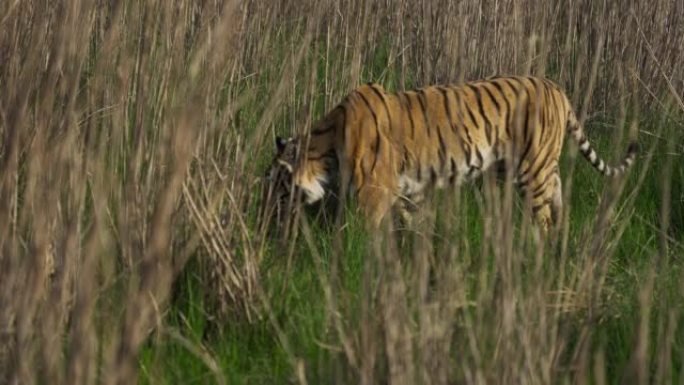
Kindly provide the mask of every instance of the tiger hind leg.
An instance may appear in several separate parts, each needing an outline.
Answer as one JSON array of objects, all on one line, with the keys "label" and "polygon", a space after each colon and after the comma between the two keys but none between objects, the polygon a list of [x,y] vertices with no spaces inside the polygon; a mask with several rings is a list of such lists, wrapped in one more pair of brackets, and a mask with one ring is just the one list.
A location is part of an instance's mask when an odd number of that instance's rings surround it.
[{"label": "tiger hind leg", "polygon": [[555,183],[554,185],[550,203],[551,208],[552,222],[556,228],[560,225],[562,218],[563,211],[562,192],[562,188],[561,179],[559,173],[555,171],[554,175]]},{"label": "tiger hind leg", "polygon": [[547,234],[558,227],[562,214],[562,191],[561,180],[557,170],[553,170],[542,182],[531,183],[527,198],[530,199],[531,206],[534,219],[543,234]]}]

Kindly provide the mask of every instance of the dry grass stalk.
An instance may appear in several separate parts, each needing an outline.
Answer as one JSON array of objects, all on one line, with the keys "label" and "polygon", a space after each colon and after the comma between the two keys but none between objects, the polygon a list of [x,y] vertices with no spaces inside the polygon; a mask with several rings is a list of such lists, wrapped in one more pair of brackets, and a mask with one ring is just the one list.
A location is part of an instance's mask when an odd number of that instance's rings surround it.
[{"label": "dry grass stalk", "polygon": [[[253,1],[106,2],[79,0],[68,2],[10,1],[0,2],[0,383],[130,383],[139,380],[139,353],[154,331],[175,340],[199,357],[218,382],[224,381],[219,362],[208,349],[164,327],[176,280],[190,258],[197,258],[200,269],[216,279],[202,290],[218,306],[205,309],[216,321],[268,319],[290,359],[294,379],[305,384],[314,370],[295,351],[273,310],[271,293],[263,291],[261,264],[270,253],[265,228],[255,229],[253,218],[261,155],[269,152],[273,131],[299,133],[361,81],[374,80],[393,90],[432,83],[454,83],[494,74],[548,74],[565,86],[585,121],[619,112],[617,123],[595,128],[609,137],[627,127],[632,138],[645,111],[663,112],[663,122],[684,111],[681,96],[684,92],[684,9],[678,1],[577,1],[572,3],[501,0],[484,3],[439,0],[386,2],[340,1],[269,2]],[[343,237],[335,237],[328,267],[311,229],[296,219],[287,246],[288,260],[294,261],[303,241],[315,259],[331,331],[324,337],[341,382],[446,383],[554,383],[559,377],[575,383],[608,382],[607,352],[597,347],[594,333],[614,292],[609,283],[611,264],[628,222],[634,219],[636,195],[642,190],[661,146],[656,139],[644,152],[636,181],[625,195],[622,181],[604,188],[596,218],[574,235],[568,204],[559,238],[546,247],[533,242],[529,222],[516,220],[521,205],[509,185],[486,180],[472,199],[460,197],[445,200],[438,213],[404,232],[411,248],[396,248],[394,231],[379,233],[364,263],[361,292],[358,299],[344,289],[339,267],[346,263]],[[641,287],[639,322],[629,369],[637,383],[669,381],[676,349],[672,342],[680,318],[673,308],[659,324],[649,323],[657,282],[652,279]],[[670,216],[677,165],[670,157],[662,172],[660,222],[652,225],[660,244],[653,274],[669,270],[678,242],[671,234],[676,217]],[[478,206],[485,219],[480,239],[473,236],[468,205]],[[565,174],[565,202],[571,202],[575,169],[573,161]],[[681,151],[680,144],[672,140],[667,152]],[[345,216],[338,216],[338,229],[345,228]],[[349,297],[359,302],[354,306],[340,299]]]}]

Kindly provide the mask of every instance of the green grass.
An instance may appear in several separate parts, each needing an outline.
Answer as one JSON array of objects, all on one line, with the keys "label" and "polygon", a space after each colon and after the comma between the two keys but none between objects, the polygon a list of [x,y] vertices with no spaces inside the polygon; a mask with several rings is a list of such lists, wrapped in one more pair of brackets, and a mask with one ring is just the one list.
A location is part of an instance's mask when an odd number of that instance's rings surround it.
[{"label": "green grass", "polygon": [[[202,285],[191,265],[178,282],[171,309],[166,318],[167,325],[198,344],[202,344],[220,360],[219,364],[229,383],[285,383],[293,381],[294,376],[290,354],[306,363],[306,374],[310,383],[330,383],[342,369],[339,362],[341,353],[330,346],[336,346],[319,276],[330,276],[331,270],[334,229],[314,220],[312,225],[316,247],[322,258],[319,265],[300,235],[291,262],[275,240],[270,241],[263,268],[261,281],[282,337],[276,330],[272,321],[266,317],[251,324],[241,319],[229,319],[212,328],[203,310]],[[639,320],[639,293],[653,268],[656,275],[649,332],[656,342],[659,329],[671,311],[678,320],[684,313],[681,283],[682,233],[681,229],[682,187],[681,155],[669,155],[657,150],[653,163],[663,166],[673,156],[671,225],[668,261],[663,267],[653,264],[658,258],[658,240],[655,230],[658,226],[662,192],[661,173],[657,166],[646,171],[646,179],[634,197],[629,194],[636,185],[645,153],[641,153],[618,206],[618,221],[629,220],[609,264],[604,292],[607,297],[593,333],[593,346],[604,353],[609,383],[619,383],[633,353]],[[371,256],[359,224],[352,222],[345,231],[344,250],[341,254],[337,303],[344,310],[345,322],[352,324],[361,316],[359,308],[363,294],[364,261]],[[569,266],[578,266],[574,249],[580,248],[595,220],[600,197],[607,181],[578,156],[573,183]],[[142,368],[161,362],[161,377],[150,377],[142,370],[143,383],[158,383],[163,378],[165,383],[206,383],[211,377],[199,358],[172,341],[167,340],[157,343],[152,339],[145,349],[141,361]],[[445,229],[435,237],[445,243],[467,244],[473,255],[481,247],[482,214],[475,200],[477,185],[462,186],[464,209],[459,235]],[[683,331],[677,328],[672,359],[672,379],[678,378],[681,370]],[[477,287],[477,268],[467,267],[495,262],[466,260],[473,257],[464,253],[460,257],[471,279],[470,296],[474,295]],[[590,138],[602,155],[609,156],[612,144],[611,139],[596,132],[589,123]],[[677,125],[670,123],[662,135],[681,142],[681,134]],[[581,313],[565,321],[570,329],[578,328],[582,318]],[[641,136],[642,150],[650,145],[649,139]],[[651,122],[643,121],[643,128],[650,130]],[[551,250],[544,258],[557,258]],[[658,345],[654,344],[650,349],[655,352]],[[283,346],[285,340],[290,351]]]},{"label": "green grass", "polygon": [[[268,240],[259,278],[269,314],[251,323],[237,315],[216,321],[206,309],[204,298],[212,296],[203,282],[202,261],[196,261],[186,268],[176,283],[170,309],[163,319],[165,327],[178,333],[209,352],[229,383],[244,384],[292,383],[296,381],[295,366],[302,362],[308,382],[320,384],[352,380],[327,302],[322,279],[339,279],[333,284],[335,304],[345,326],[353,330],[353,325],[362,323],[364,298],[368,296],[367,290],[377,288],[379,271],[366,236],[352,209],[347,212],[342,251],[334,259],[335,238],[339,233],[333,224],[318,220],[310,209],[305,215],[313,233],[313,245],[308,245],[300,233],[291,255],[276,236]],[[665,112],[654,110],[645,112],[638,126],[644,131],[660,133],[661,138],[639,135],[641,151],[617,206],[610,237],[625,222],[624,231],[617,244],[609,244],[607,268],[598,317],[593,321],[590,351],[602,354],[609,383],[619,383],[627,376],[636,345],[642,305],[638,298],[651,273],[655,274],[648,334],[653,338],[649,348],[654,356],[664,339],[658,334],[670,315],[679,320],[684,313],[681,284],[683,247],[684,173],[682,166],[682,115],[669,112],[671,119],[657,118]],[[451,246],[459,248],[456,265],[464,272],[467,300],[475,300],[482,290],[491,290],[480,279],[497,280],[494,255],[482,256],[483,213],[479,204],[479,183],[461,187],[461,207],[458,218],[445,221],[457,226],[440,226],[432,238],[435,258],[445,255]],[[600,200],[609,183],[578,155],[574,167],[566,275],[581,274],[587,256],[582,251],[594,230]],[[212,383],[214,378],[204,361],[177,340],[166,338],[151,338],[144,348],[140,359],[142,383]],[[362,70],[361,81],[379,81],[389,90],[398,89],[399,69],[388,58],[387,42],[380,42],[373,62]],[[621,156],[627,144],[616,143],[612,135],[618,129],[605,122],[589,121],[586,131],[593,145],[604,158],[615,159]],[[669,162],[671,166],[671,222],[666,260],[660,259],[658,232],[662,202],[662,167]],[[579,309],[559,322],[569,333],[568,347],[561,358],[569,364],[587,318],[587,309]],[[491,310],[466,307],[458,311],[453,323],[455,346],[467,344],[468,320]],[[290,122],[303,122],[301,105],[295,104],[281,113],[273,126],[280,135],[301,131],[301,127],[292,127]],[[672,380],[678,379],[684,357],[681,350],[684,334],[681,328],[676,328],[671,373]],[[529,247],[519,280],[523,291],[533,286],[534,251]],[[249,103],[239,113],[240,127],[253,127],[262,111],[257,103]],[[336,102],[329,95],[317,93],[309,108],[310,118],[322,117],[326,106]],[[411,250],[414,240],[409,239],[400,249],[407,281],[414,274]],[[318,55],[315,88],[324,89],[325,64],[324,47],[312,54]],[[264,85],[250,86],[257,91],[252,101],[264,99],[273,74],[265,73],[261,80]],[[545,252],[546,268],[556,269],[560,251],[558,247]],[[569,146],[574,146],[568,138],[564,154],[561,174],[565,177],[571,165],[567,155]],[[269,164],[270,153],[254,155],[261,171]],[[642,171],[652,145],[655,149],[651,166]],[[667,140],[675,141],[676,152],[665,152]],[[439,195],[442,207],[452,194],[446,192]],[[296,82],[295,93],[303,92],[307,84]],[[519,227],[522,215],[519,203],[515,215]],[[458,351],[453,351],[452,363],[458,368]],[[655,356],[649,361],[655,373],[658,360]],[[637,184],[641,172],[646,172],[644,183]],[[407,79],[407,88],[414,85],[414,79]],[[157,368],[153,374],[146,370],[149,366]],[[300,77],[306,76],[307,68],[302,68]],[[421,314],[412,314],[417,323]],[[525,248],[525,240],[515,239]],[[335,90],[343,85],[333,84]]]},{"label": "green grass", "polygon": [[[186,384],[360,383],[365,375],[368,383],[674,383],[684,381],[684,279],[684,110],[674,94],[682,90],[681,46],[684,41],[680,10],[673,0],[637,1],[632,10],[616,0],[559,7],[527,1],[500,0],[494,3],[413,2],[277,2],[83,2],[75,0],[71,6],[27,0],[0,4],[0,109],[0,383],[101,383]],[[579,110],[589,109],[586,133],[603,158],[618,160],[626,148],[628,126],[638,123],[641,152],[609,217],[602,212],[602,202],[611,201],[612,185],[580,157],[569,159],[573,145],[566,141],[560,174],[573,181],[566,241],[537,248],[519,197],[514,198],[512,220],[502,217],[486,197],[491,186],[479,181],[435,194],[436,219],[434,229],[419,224],[391,235],[367,232],[350,197],[340,229],[331,209],[308,208],[289,241],[270,233],[261,250],[257,220],[260,177],[271,162],[273,136],[303,133],[360,82],[379,82],[389,91],[496,74],[520,74],[544,73],[562,85]],[[610,225],[600,240],[600,218]],[[492,193],[500,194],[504,184],[498,182]]]},{"label": "green grass", "polygon": [[[261,266],[260,281],[272,314],[250,323],[238,316],[215,322],[205,310],[203,298],[209,296],[198,272],[199,262],[188,266],[176,284],[170,310],[165,317],[165,326],[204,347],[215,357],[219,357],[218,365],[229,383],[244,384],[288,383],[295,381],[294,360],[303,362],[308,383],[334,383],[336,378],[351,378],[344,374],[347,368],[324,295],[321,277],[331,278],[335,235],[339,234],[331,223],[321,223],[309,210],[306,215],[313,231],[314,245],[321,258],[320,262],[300,234],[291,256],[276,237],[267,241],[267,251]],[[658,343],[658,334],[670,311],[677,320],[684,314],[684,303],[681,299],[681,262],[684,240],[682,226],[684,172],[681,167],[682,115],[676,113],[672,119],[658,119],[659,111],[651,111],[640,122],[640,129],[655,133],[663,123],[661,138],[668,138],[678,143],[677,151],[671,154],[664,153],[666,140],[640,135],[641,152],[617,207],[616,223],[629,222],[610,256],[600,315],[594,326],[591,349],[604,355],[609,383],[620,383],[634,353],[640,316],[639,294],[652,271],[656,273],[649,333]],[[349,209],[342,250],[339,255],[335,301],[347,327],[361,320],[364,291],[378,283],[364,284],[364,271],[374,265],[368,241],[353,211]],[[495,260],[478,260],[482,244],[483,214],[478,204],[479,185],[475,183],[461,187],[462,212],[456,228],[441,228],[433,238],[435,250],[446,249],[455,244],[461,249],[458,263],[465,271],[469,298],[478,295],[481,265],[491,274]],[[142,383],[211,383],[214,378],[202,359],[172,339],[153,339],[144,347],[140,362]],[[571,202],[568,270],[581,269],[580,252],[593,228],[601,196],[608,183],[579,154],[576,159]],[[662,172],[660,167],[648,167],[643,184],[632,194],[651,144],[656,148],[652,161],[655,166],[672,162],[672,190],[670,239],[667,261],[659,260],[663,267],[655,265],[659,251],[657,231],[662,200]],[[587,129],[591,142],[604,158],[613,158],[621,156],[624,145],[614,141],[604,124],[589,121]],[[398,88],[398,72],[387,67],[387,50],[379,49],[373,65],[363,69],[362,81],[372,81],[377,74],[384,74],[380,81],[390,90]],[[672,379],[680,378],[684,331],[677,327],[672,358]],[[586,313],[578,312],[562,322],[577,339]],[[454,324],[455,340],[463,340],[465,312],[473,316],[477,309],[465,308]],[[249,126],[257,123],[258,109],[248,105],[241,113],[240,124]],[[322,117],[328,96],[320,94],[314,100],[313,117]],[[291,112],[275,123],[276,130],[285,135]],[[318,63],[316,88],[322,89],[325,69],[321,59]],[[565,146],[561,172],[564,177],[570,166],[567,151],[572,143]],[[257,155],[260,170],[268,165],[270,154]],[[401,251],[406,259],[412,258],[410,240]],[[545,258],[558,258],[558,250],[547,250]],[[152,366],[160,367],[153,376],[143,369]],[[451,193],[446,192],[439,195],[442,205]],[[519,224],[522,216],[519,204],[515,215]],[[524,273],[521,279],[524,287],[530,275]],[[659,344],[654,342],[649,348],[655,354]],[[533,266],[531,252],[529,260],[522,263]],[[405,273],[411,275],[410,266]]]}]

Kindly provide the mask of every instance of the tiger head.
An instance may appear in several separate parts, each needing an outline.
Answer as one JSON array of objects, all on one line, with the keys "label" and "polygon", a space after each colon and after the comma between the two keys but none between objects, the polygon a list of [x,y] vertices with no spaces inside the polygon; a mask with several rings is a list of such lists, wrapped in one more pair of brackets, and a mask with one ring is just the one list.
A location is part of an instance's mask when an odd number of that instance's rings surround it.
[{"label": "tiger head", "polygon": [[308,159],[307,155],[302,153],[301,138],[286,138],[277,137],[275,142],[276,148],[275,155],[266,173],[261,206],[261,214],[265,219],[269,219],[275,215],[277,224],[287,219],[296,207],[301,197],[307,205],[322,199],[325,194],[325,186],[328,181],[328,166],[325,159]]}]

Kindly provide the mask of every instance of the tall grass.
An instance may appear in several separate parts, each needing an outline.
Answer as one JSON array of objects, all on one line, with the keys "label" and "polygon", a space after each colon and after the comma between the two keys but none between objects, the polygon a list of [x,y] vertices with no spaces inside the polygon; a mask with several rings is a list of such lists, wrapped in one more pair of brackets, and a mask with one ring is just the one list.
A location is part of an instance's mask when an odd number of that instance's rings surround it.
[{"label": "tall grass", "polygon": [[[393,2],[331,1],[9,1],[0,5],[0,383],[378,383],[681,383],[684,309],[681,261],[684,248],[683,92],[684,7],[676,0],[592,1]],[[357,84],[374,80],[392,91],[435,83],[455,83],[495,74],[538,74],[554,79],[566,89],[586,125],[588,135],[606,157],[617,160],[629,138],[638,138],[642,151],[629,177],[615,182],[601,178],[567,146],[563,160],[565,211],[560,232],[543,244],[535,241],[522,201],[510,185],[485,177],[482,183],[435,195],[410,228],[366,234],[351,200],[339,221],[329,209],[302,211],[284,242],[256,225],[262,175],[270,157],[274,134],[301,134]]]}]

